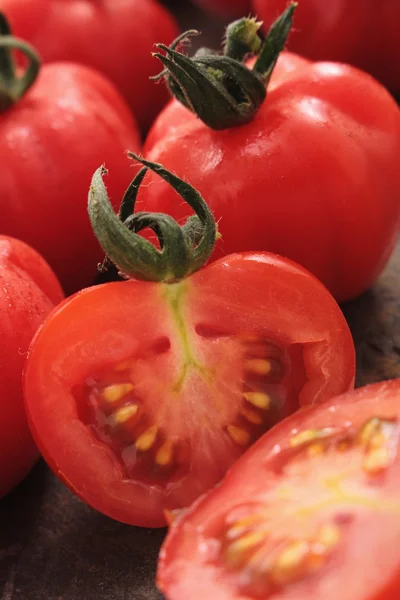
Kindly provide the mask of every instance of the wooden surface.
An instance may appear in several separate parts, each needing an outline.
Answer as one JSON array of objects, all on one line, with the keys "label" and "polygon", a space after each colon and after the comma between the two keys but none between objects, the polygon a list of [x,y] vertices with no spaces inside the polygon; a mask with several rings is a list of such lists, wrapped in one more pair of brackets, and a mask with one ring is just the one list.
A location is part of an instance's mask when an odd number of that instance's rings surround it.
[{"label": "wooden surface", "polygon": [[[161,598],[154,585],[154,576],[158,551],[165,531],[133,528],[114,522],[90,509],[76,498],[40,463],[16,490],[0,502],[0,600],[155,600]],[[345,306],[344,310],[352,329],[357,349],[358,361],[357,385],[362,385],[371,382],[400,376],[400,246],[386,271],[374,288],[359,299]],[[218,39],[220,25],[212,19],[204,19],[188,9],[181,19],[182,27],[208,27],[208,43]],[[175,7],[183,4],[174,1]]]}]

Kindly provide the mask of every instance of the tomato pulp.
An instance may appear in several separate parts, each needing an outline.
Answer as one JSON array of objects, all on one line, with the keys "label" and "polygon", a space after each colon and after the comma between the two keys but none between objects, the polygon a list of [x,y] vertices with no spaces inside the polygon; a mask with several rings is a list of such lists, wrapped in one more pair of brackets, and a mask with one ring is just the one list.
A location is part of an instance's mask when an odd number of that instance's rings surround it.
[{"label": "tomato pulp", "polygon": [[[175,282],[124,280],[82,291],[59,307],[41,329],[32,345],[25,375],[26,408],[35,439],[49,465],[80,497],[107,515],[134,525],[159,526],[165,524],[164,510],[186,506],[220,479],[228,468],[266,429],[301,406],[320,402],[354,386],[354,345],[344,317],[325,287],[304,269],[275,255],[250,253],[230,255]],[[144,161],[150,169],[161,167]],[[141,238],[147,253],[149,243]]]},{"label": "tomato pulp", "polygon": [[7,493],[22,480],[38,458],[38,451],[31,437],[24,410],[21,377],[24,363],[30,342],[36,331],[52,308],[62,300],[63,296],[60,286],[54,274],[42,258],[31,248],[18,240],[0,235],[0,334],[2,342],[0,346],[0,404],[1,408],[0,431],[0,498]]},{"label": "tomato pulp", "polygon": [[400,470],[400,379],[358,389],[316,407],[304,409],[277,426],[254,445],[234,466],[221,484],[175,521],[161,552],[158,574],[158,584],[168,600],[198,600],[208,597],[218,600],[302,600],[308,598],[325,600],[395,600],[398,596],[400,577],[400,562],[397,550],[400,539],[400,519],[398,497]]}]

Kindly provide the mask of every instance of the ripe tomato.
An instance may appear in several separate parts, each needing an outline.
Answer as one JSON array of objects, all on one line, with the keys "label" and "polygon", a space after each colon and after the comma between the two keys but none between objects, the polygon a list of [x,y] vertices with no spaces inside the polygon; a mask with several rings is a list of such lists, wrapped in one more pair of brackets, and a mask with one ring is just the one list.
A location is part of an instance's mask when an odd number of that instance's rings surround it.
[{"label": "ripe tomato", "polygon": [[[331,0],[327,2],[320,0],[301,0],[296,15],[295,27],[289,39],[289,48],[313,59],[339,61],[353,64],[371,73],[394,93],[400,94],[400,40],[398,34],[398,24],[400,20],[400,5],[398,0]],[[272,22],[287,5],[287,0],[253,0],[253,11],[268,27]]]},{"label": "ripe tomato", "polygon": [[194,2],[206,11],[221,17],[241,17],[250,13],[250,0],[194,0]]},{"label": "ripe tomato", "polygon": [[[350,332],[338,306],[322,284],[301,267],[274,255],[263,253],[233,254],[193,273],[193,263],[176,275],[194,242],[190,237],[179,250],[179,235],[188,232],[165,216],[138,213],[136,219],[146,225],[154,218],[162,230],[164,249],[160,253],[146,240],[130,232],[117,219],[108,202],[100,174],[96,172],[91,190],[90,209],[93,225],[108,254],[126,274],[153,280],[115,282],[84,290],[58,308],[35,337],[26,370],[25,393],[28,416],[35,439],[51,468],[72,490],[92,506],[113,518],[135,525],[158,526],[165,524],[164,510],[185,506],[217,482],[245,449],[267,429],[300,406],[320,402],[352,387],[354,379],[354,349]],[[207,244],[207,252],[196,258],[198,269],[212,250],[215,239],[215,223],[202,198],[196,198],[196,211],[205,218],[205,232],[192,257]],[[146,162],[147,167],[169,180],[188,202],[196,193],[192,188],[160,167]],[[119,225],[107,239],[104,232],[115,220]],[[159,278],[155,272],[158,258],[165,269]],[[144,268],[151,247],[153,257]]]},{"label": "ripe tomato", "polygon": [[[3,109],[0,115],[0,163],[2,167],[0,190],[1,232],[24,240],[41,253],[54,270],[68,293],[90,284],[95,276],[96,264],[101,256],[101,250],[91,230],[86,211],[87,189],[94,169],[104,161],[114,170],[110,183],[110,194],[115,199],[119,198],[129,183],[124,156],[126,149],[139,148],[138,133],[127,106],[113,85],[99,73],[84,66],[66,63],[44,65],[29,91],[13,105],[7,107],[8,99],[4,91],[0,98]],[[31,65],[36,66],[36,58],[30,53]],[[14,86],[18,86],[18,75],[14,74]]]},{"label": "ripe tomato", "polygon": [[220,486],[199,501],[174,523],[161,552],[158,574],[158,584],[168,600],[202,600],[207,597],[220,600],[257,600],[261,599],[288,600],[312,598],[318,600],[396,600],[400,583],[400,561],[398,551],[400,536],[398,497],[400,474],[400,379],[358,389],[322,405],[300,411],[273,429],[246,453],[230,471]]},{"label": "ripe tomato", "polygon": [[[65,60],[84,64],[105,74],[114,82],[130,106],[141,129],[146,130],[168,99],[168,93],[163,84],[157,87],[148,78],[157,73],[157,66],[151,56],[154,43],[161,41],[169,44],[178,33],[178,27],[172,15],[156,0],[83,0],[23,0],[0,0],[0,8],[6,3],[4,10],[14,25],[15,34],[25,39],[34,45],[45,62]],[[33,20],[29,31],[25,5],[38,13],[41,7],[41,22]]]},{"label": "ripe tomato", "polygon": [[0,404],[1,408],[0,431],[0,498],[7,493],[22,480],[38,458],[38,452],[31,437],[24,410],[21,379],[23,367],[28,347],[36,331],[52,308],[62,300],[63,296],[60,286],[53,272],[39,254],[21,241],[0,235],[0,335],[2,342],[0,346]]},{"label": "ripe tomato", "polygon": [[[144,153],[149,160],[160,162],[172,171],[193,183],[208,201],[218,222],[223,241],[216,249],[213,258],[238,251],[269,250],[292,259],[309,269],[325,284],[339,302],[354,298],[373,284],[385,265],[394,247],[400,221],[400,205],[398,198],[400,163],[400,115],[398,107],[387,91],[367,75],[349,66],[330,63],[312,63],[295,55],[282,53],[269,83],[266,99],[250,122],[220,131],[210,128],[176,100],[172,101],[159,116],[146,141]],[[153,181],[142,194],[145,210],[167,212],[180,220],[189,213],[188,206],[176,204],[173,194],[162,181]],[[213,90],[201,83],[193,93],[203,113],[213,113],[215,103],[208,100]],[[205,66],[176,52],[173,60],[189,61],[191,70],[198,63],[203,70]],[[217,57],[218,67],[223,72],[221,57]],[[234,100],[227,84],[230,101]],[[182,62],[181,73],[188,64]]]}]

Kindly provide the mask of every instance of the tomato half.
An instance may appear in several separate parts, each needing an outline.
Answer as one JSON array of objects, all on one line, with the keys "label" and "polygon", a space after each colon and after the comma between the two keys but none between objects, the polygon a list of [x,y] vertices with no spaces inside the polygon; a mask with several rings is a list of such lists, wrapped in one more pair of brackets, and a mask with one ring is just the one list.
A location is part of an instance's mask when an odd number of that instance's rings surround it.
[{"label": "tomato half", "polygon": [[[156,0],[52,0],[0,0],[0,10],[4,10],[12,22],[15,35],[22,37],[34,45],[37,49],[44,62],[67,61],[86,65],[104,74],[114,83],[126,100],[142,130],[147,130],[158,113],[168,100],[168,94],[164,85],[156,86],[149,80],[150,76],[157,74],[157,64],[151,57],[155,42],[170,43],[178,33],[178,26],[174,18],[164,6]],[[41,21],[36,17],[40,9]],[[29,20],[31,12],[35,17]]]},{"label": "tomato half", "polygon": [[31,248],[18,240],[0,235],[0,335],[2,342],[0,346],[0,405],[1,409],[0,430],[0,498],[7,493],[22,480],[38,458],[38,451],[31,437],[24,410],[22,388],[22,371],[29,345],[36,331],[53,307],[61,301],[63,297],[61,288],[54,274],[44,260]]},{"label": "tomato half", "polygon": [[[353,64],[371,73],[395,94],[400,94],[400,41],[397,27],[400,20],[400,5],[398,0],[331,0],[327,3],[323,0],[300,0],[296,15],[296,25],[289,39],[288,47],[292,50],[314,59],[323,60],[333,60]],[[273,21],[287,5],[287,0],[252,0],[253,12],[264,24],[267,29]]]},{"label": "tomato half", "polygon": [[208,597],[217,600],[304,600],[397,600],[400,581],[400,559],[398,551],[400,539],[399,485],[400,477],[400,379],[359,389],[316,407],[303,409],[270,431],[239,460],[221,484],[176,520],[162,549],[158,572],[158,584],[168,600],[201,600]]},{"label": "tomato half", "polygon": [[249,445],[276,422],[303,405],[322,401],[352,387],[354,377],[354,347],[346,322],[335,302],[324,287],[306,271],[286,260],[267,254],[237,254],[223,259],[176,284],[131,281],[106,284],[79,293],[56,310],[37,335],[32,347],[26,370],[25,387],[27,412],[34,436],[45,458],[56,473],[84,500],[109,516],[135,525],[156,526],[165,524],[163,510],[185,506],[218,481],[229,467]]},{"label": "tomato half", "polygon": [[[176,100],[172,101],[159,116],[145,143],[144,154],[149,160],[162,163],[170,170],[193,184],[207,200],[216,217],[223,240],[215,249],[214,258],[237,251],[268,250],[295,260],[314,273],[340,302],[356,297],[372,285],[383,269],[394,247],[400,222],[400,204],[398,198],[400,163],[400,113],[397,105],[388,92],[368,75],[348,66],[330,63],[311,63],[299,57],[282,53],[268,87],[266,99],[251,122],[219,131],[210,128]],[[176,203],[173,192],[163,181],[154,180],[141,195],[145,210],[167,212],[179,220],[190,212],[187,206]],[[204,106],[212,107],[204,96]]]}]

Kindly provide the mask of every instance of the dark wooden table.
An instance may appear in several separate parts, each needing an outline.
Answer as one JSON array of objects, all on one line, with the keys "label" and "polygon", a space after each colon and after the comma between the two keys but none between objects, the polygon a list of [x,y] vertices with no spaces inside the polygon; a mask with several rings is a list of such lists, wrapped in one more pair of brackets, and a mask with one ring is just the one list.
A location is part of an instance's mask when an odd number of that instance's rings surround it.
[{"label": "dark wooden table", "polygon": [[[155,600],[161,598],[154,585],[154,577],[158,550],[165,534],[164,530],[148,530],[129,527],[113,521],[93,511],[76,498],[52,475],[44,464],[40,463],[17,489],[0,502],[0,600]],[[387,270],[373,289],[357,300],[343,307],[353,332],[357,349],[358,365],[357,385],[396,377],[400,377],[400,245]],[[193,10],[187,9],[180,19],[183,27],[207,28],[207,43],[218,41],[220,25],[212,19],[206,20]],[[180,2],[169,2],[177,7]]]}]

